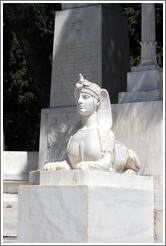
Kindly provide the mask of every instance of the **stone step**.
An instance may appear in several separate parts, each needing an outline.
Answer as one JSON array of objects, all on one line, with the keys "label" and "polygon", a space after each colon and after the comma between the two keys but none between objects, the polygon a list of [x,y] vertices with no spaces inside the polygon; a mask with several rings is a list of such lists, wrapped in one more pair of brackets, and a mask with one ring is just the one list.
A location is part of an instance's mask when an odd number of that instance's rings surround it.
[{"label": "stone step", "polygon": [[156,70],[164,71],[163,70],[160,66],[159,68],[159,65],[157,63],[155,64],[143,65],[135,66],[137,67],[132,67],[131,70],[132,72],[141,71]]},{"label": "stone step", "polygon": [[148,90],[144,91],[139,91],[127,92],[123,92],[119,93],[118,98],[118,102],[121,103],[126,103],[137,102],[154,101],[158,101],[162,100],[162,98],[161,91],[159,90]]},{"label": "stone step", "polygon": [[4,236],[3,239],[3,243],[6,243],[7,245],[12,243],[15,244],[17,243],[17,237],[11,236],[13,237],[9,236]]},{"label": "stone step", "polygon": [[162,90],[163,82],[163,75],[162,71],[156,70],[150,70],[146,71],[142,71],[132,72],[127,73],[127,91],[134,91],[151,90],[155,90],[157,89]]}]

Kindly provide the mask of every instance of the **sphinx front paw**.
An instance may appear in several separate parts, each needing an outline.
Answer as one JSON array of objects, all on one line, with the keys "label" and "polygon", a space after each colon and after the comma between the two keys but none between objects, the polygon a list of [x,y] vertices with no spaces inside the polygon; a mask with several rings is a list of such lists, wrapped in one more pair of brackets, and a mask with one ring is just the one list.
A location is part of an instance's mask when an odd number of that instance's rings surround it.
[{"label": "sphinx front paw", "polygon": [[129,169],[125,171],[124,174],[131,175],[137,175],[137,174],[134,170],[130,169]]},{"label": "sphinx front paw", "polygon": [[44,171],[48,171],[63,170],[68,170],[72,169],[70,167],[66,162],[67,161],[64,161],[60,162],[50,162],[44,165],[43,169]]},{"label": "sphinx front paw", "polygon": [[104,169],[100,166],[99,165],[97,162],[89,161],[84,161],[79,163],[78,163],[76,167],[77,170],[90,170],[103,171]]},{"label": "sphinx front paw", "polygon": [[97,168],[97,164],[96,166],[95,162],[88,162],[84,161],[79,163],[78,163],[76,167],[77,170],[86,170],[84,171],[89,170],[96,170]]}]

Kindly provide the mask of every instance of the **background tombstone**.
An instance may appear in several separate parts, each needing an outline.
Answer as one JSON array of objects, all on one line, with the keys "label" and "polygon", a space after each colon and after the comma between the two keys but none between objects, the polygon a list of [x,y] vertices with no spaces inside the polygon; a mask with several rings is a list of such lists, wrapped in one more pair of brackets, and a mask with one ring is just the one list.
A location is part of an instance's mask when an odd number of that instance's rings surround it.
[{"label": "background tombstone", "polygon": [[[122,15],[122,12],[120,4],[85,4],[78,4],[68,3],[66,4],[62,4],[62,11],[57,11],[55,19],[55,28],[54,41],[53,60],[51,90],[51,96],[50,107],[75,105],[75,100],[73,96],[73,88],[78,79],[78,74],[81,73],[90,81],[97,83],[101,86],[105,87],[110,93],[111,99],[114,103],[118,101],[118,92],[126,90],[126,76],[129,69],[129,51],[128,28],[126,17]],[[118,73],[115,71],[121,71]]]}]

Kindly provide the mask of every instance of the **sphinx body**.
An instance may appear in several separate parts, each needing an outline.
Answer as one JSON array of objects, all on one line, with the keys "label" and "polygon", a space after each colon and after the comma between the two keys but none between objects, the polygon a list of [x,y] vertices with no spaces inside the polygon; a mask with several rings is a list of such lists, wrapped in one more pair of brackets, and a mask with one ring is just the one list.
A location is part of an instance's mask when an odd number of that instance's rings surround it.
[{"label": "sphinx body", "polygon": [[90,82],[84,79],[82,75],[80,75],[80,79],[77,83],[74,93],[76,99],[77,105],[77,110],[82,119],[82,123],[80,128],[74,135],[70,137],[67,148],[68,159],[61,162],[50,162],[45,165],[43,169],[46,170],[67,170],[71,169],[92,170],[99,170],[104,171],[124,173],[133,174],[139,173],[140,166],[140,162],[138,157],[136,153],[132,150],[128,148],[122,142],[116,141],[113,131],[111,130],[112,124],[112,114],[110,101],[108,93],[105,89],[101,89],[97,84]]},{"label": "sphinx body", "polygon": [[140,162],[138,157],[136,153],[132,150],[128,148],[121,142],[115,140],[114,135],[111,130],[108,137],[107,135],[107,144],[105,153],[102,150],[99,135],[98,129],[92,129],[90,130],[79,130],[75,135],[70,138],[67,150],[72,169],[91,170],[98,170],[115,172],[122,173],[124,172],[129,174],[133,174],[138,173],[140,166]]}]

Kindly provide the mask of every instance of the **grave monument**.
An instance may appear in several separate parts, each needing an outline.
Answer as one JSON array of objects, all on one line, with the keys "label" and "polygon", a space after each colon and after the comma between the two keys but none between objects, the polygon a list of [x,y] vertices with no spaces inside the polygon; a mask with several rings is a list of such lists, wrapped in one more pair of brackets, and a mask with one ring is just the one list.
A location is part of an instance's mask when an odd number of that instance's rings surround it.
[{"label": "grave monument", "polygon": [[[122,82],[116,76],[116,65],[118,61],[123,61],[117,65],[121,67],[119,77],[128,70],[124,61],[127,57],[124,53],[124,44],[127,40],[125,31],[121,40],[119,30],[126,28],[124,18],[121,14],[119,4],[73,4],[62,4],[63,10],[56,13],[54,45],[54,52],[50,108],[42,110],[38,170],[30,173],[30,185],[19,186],[18,223],[18,243],[145,243],[162,242],[162,141],[162,105],[161,96],[155,100],[152,96],[148,102],[135,100],[130,101],[122,101],[118,104],[109,104],[107,98],[109,91],[111,100],[116,101],[116,97],[121,90],[119,86]],[[80,72],[90,81],[97,83],[92,89],[94,97],[87,97],[89,89],[84,85],[85,98],[91,100],[88,106],[100,115],[92,114],[93,121],[82,121],[82,132],[88,128],[96,132],[87,135],[79,131],[73,132],[73,129],[80,129],[77,109],[82,115],[87,116],[84,107],[80,105],[76,108],[73,93],[74,85],[78,80],[77,76]],[[113,132],[117,139],[124,143],[126,153],[118,156],[126,156],[131,147],[134,151],[128,168],[124,168],[127,159],[122,159],[123,166],[116,167],[116,155],[111,155],[117,151]],[[148,6],[153,8],[148,15],[151,19],[155,4],[142,4],[146,11]],[[135,173],[122,173],[136,167],[134,171],[141,175],[129,175]],[[93,145],[90,141],[90,135],[95,139],[95,150],[91,152]],[[81,76],[76,89],[83,85],[85,81]],[[67,160],[67,152],[69,160],[73,165],[74,169],[69,168]],[[146,59],[142,59],[143,73]],[[119,52],[117,55],[115,45],[119,45]],[[154,81],[153,84],[158,86],[162,82]],[[59,168],[55,168],[57,161],[61,164]],[[64,165],[68,170],[50,170],[53,169],[63,169]],[[97,90],[101,93],[99,102]],[[128,97],[128,90],[122,98]],[[137,90],[132,90],[133,94],[137,94]],[[139,81],[141,85],[147,80]],[[115,28],[114,23],[121,26]],[[96,148],[100,150],[94,155]],[[84,145],[89,143],[89,149]],[[149,76],[145,72],[143,77]],[[117,88],[113,90],[115,83]],[[140,91],[144,91],[140,85]],[[98,127],[96,124],[97,120],[98,116]],[[106,20],[107,25],[103,26]],[[101,150],[105,147],[105,152]],[[78,93],[75,93],[77,99]],[[116,53],[116,57],[112,55]],[[111,167],[108,163],[112,163]]]},{"label": "grave monument", "polygon": [[[153,190],[153,177],[135,176],[140,168],[139,158],[133,150],[129,149],[122,143],[115,140],[114,134],[111,129],[112,125],[112,120],[111,107],[109,97],[107,90],[101,88],[96,84],[84,79],[82,75],[76,85],[74,93],[77,101],[77,109],[82,118],[81,126],[75,129],[68,142],[67,150],[68,160],[64,160],[60,162],[49,162],[44,165],[43,170],[37,171],[39,178],[39,185],[23,186],[19,188],[19,211],[18,242],[27,243],[88,243],[143,242],[147,243],[153,241],[153,201],[154,197]],[[31,173],[32,177],[36,171]],[[143,215],[142,219],[139,218]]]}]

